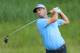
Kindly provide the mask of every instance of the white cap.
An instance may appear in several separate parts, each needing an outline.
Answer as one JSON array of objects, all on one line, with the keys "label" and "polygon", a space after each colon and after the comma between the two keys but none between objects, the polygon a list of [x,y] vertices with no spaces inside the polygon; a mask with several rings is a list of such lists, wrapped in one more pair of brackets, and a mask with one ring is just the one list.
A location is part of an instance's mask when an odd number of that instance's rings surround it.
[{"label": "white cap", "polygon": [[36,7],[37,8],[41,7],[44,8],[46,7],[42,4],[37,4]]},{"label": "white cap", "polygon": [[47,8],[42,4],[37,4],[35,8],[33,10],[34,14],[36,11],[36,9],[41,8]]}]

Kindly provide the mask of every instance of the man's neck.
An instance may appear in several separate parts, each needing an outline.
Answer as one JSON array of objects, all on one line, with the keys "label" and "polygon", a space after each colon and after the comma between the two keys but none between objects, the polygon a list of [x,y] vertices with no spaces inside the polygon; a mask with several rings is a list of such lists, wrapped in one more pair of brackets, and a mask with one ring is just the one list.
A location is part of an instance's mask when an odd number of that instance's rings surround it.
[{"label": "man's neck", "polygon": [[48,15],[44,15],[46,16],[40,17],[41,18],[48,18]]},{"label": "man's neck", "polygon": [[44,15],[46,16],[40,16],[40,18],[48,18],[48,15]]},{"label": "man's neck", "polygon": [[45,15],[44,18],[48,18],[48,15]]}]

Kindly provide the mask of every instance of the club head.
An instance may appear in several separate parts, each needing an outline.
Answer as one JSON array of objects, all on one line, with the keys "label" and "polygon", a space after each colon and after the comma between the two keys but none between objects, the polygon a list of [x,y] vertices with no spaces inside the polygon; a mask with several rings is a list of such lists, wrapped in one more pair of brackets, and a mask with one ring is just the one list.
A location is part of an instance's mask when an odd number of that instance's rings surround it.
[{"label": "club head", "polygon": [[5,44],[7,44],[9,39],[7,34],[4,38],[4,40],[3,40]]}]

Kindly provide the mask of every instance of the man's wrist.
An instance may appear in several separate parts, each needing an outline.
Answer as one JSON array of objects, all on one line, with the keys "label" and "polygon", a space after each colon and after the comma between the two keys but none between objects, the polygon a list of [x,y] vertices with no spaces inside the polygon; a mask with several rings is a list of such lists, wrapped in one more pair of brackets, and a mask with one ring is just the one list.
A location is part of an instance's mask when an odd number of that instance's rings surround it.
[{"label": "man's wrist", "polygon": [[59,14],[59,15],[63,15],[63,12],[62,12],[60,13]]}]

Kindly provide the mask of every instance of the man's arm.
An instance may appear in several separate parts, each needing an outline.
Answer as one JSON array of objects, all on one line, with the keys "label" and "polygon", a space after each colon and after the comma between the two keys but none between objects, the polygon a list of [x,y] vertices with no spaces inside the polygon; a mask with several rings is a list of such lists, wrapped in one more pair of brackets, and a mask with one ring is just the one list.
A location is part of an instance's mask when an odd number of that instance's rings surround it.
[{"label": "man's arm", "polygon": [[48,23],[49,24],[54,23],[58,18],[58,13],[52,10],[50,11],[51,15],[51,18],[49,18]]},{"label": "man's arm", "polygon": [[64,24],[69,24],[69,20],[67,16],[62,12],[60,13],[59,14],[64,21]]}]

